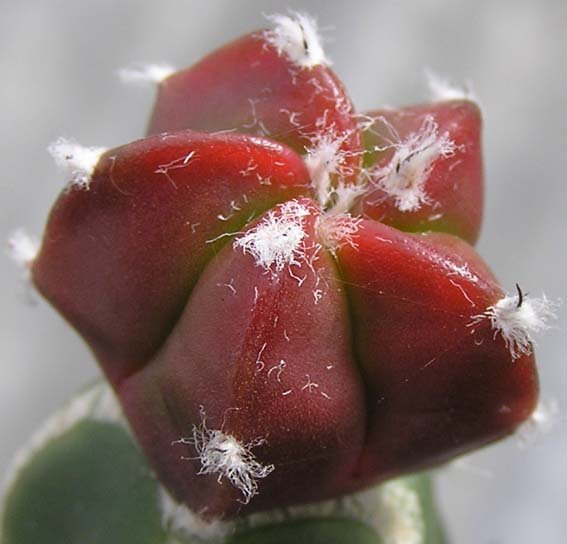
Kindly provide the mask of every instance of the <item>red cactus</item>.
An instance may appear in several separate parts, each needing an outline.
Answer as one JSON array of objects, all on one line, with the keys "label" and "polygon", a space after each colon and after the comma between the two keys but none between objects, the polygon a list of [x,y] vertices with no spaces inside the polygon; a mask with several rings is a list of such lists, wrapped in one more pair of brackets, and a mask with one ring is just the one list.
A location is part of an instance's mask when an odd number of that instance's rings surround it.
[{"label": "red cactus", "polygon": [[[468,243],[477,238],[483,200],[479,112],[471,102],[453,102],[375,113],[363,128],[336,76],[324,65],[308,19],[277,18],[276,31],[252,34],[224,47],[192,68],[163,80],[149,130],[152,136],[104,153],[100,159],[78,166],[76,150],[62,152],[83,189],[72,186],[62,194],[51,213],[42,246],[31,272],[36,285],[87,340],[116,391],[138,438],[157,473],[177,498],[205,516],[226,516],[336,496],[403,473],[434,465],[513,432],[535,407],[538,386],[529,333],[541,327],[547,310],[536,301],[506,296],[485,264]],[[363,169],[362,127],[367,150]],[[410,234],[402,231],[447,231]]]}]

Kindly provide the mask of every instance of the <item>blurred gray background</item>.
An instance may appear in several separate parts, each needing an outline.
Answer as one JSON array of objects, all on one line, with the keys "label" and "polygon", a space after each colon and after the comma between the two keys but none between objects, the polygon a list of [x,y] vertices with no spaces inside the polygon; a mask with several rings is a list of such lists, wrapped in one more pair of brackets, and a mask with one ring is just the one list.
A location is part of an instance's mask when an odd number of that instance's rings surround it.
[{"label": "blurred gray background", "polygon": [[[157,2],[102,0],[0,1],[0,76],[1,194],[0,237],[5,240],[16,227],[25,227],[31,234],[40,235],[47,212],[62,185],[62,179],[44,148],[61,134],[86,145],[116,146],[142,136],[154,96],[153,88],[124,87],[116,76],[117,69],[142,61],[165,61],[181,68],[228,40],[265,25],[262,14],[285,11],[288,6],[316,15],[327,39],[326,49],[359,110],[422,101],[428,97],[423,68],[429,68],[457,83],[471,81],[484,109],[487,204],[480,251],[509,290],[518,282],[530,293],[566,299],[567,179],[567,36],[567,1],[453,2],[442,0],[403,2],[365,0],[346,3],[318,1],[289,2],[164,0]],[[530,447],[520,449],[516,438],[490,448],[439,472],[440,493],[454,544],[560,544],[567,534],[567,423],[566,310],[561,307],[556,327],[543,336],[538,347],[543,399],[558,399],[560,411],[554,430],[537,438]],[[0,260],[1,313],[0,318],[0,471],[6,467],[11,455],[41,421],[75,390],[99,374],[91,356],[74,332],[42,300],[31,306],[18,269],[5,257]]]}]

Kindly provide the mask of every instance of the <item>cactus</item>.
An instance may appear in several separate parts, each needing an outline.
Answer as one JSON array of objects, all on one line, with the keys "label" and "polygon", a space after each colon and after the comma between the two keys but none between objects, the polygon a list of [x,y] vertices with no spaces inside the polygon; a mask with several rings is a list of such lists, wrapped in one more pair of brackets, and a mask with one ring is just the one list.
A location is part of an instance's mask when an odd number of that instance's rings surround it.
[{"label": "cactus", "polygon": [[114,149],[82,147],[61,138],[48,150],[67,173],[67,186],[52,209],[38,255],[30,255],[28,242],[20,253],[35,285],[88,342],[122,407],[103,384],[75,399],[32,444],[8,485],[3,518],[4,543],[36,542],[55,527],[65,527],[65,541],[90,541],[191,542],[203,539],[231,543],[306,541],[317,542],[439,543],[443,541],[427,476],[415,474],[513,433],[537,406],[538,385],[531,340],[553,314],[553,303],[523,294],[506,294],[474,248],[481,224],[483,187],[480,109],[466,97],[406,108],[358,114],[324,54],[313,20],[301,14],[272,17],[273,29],[251,33],[223,47],[186,71],[154,66],[141,75],[159,81],[158,96],[145,138]]}]

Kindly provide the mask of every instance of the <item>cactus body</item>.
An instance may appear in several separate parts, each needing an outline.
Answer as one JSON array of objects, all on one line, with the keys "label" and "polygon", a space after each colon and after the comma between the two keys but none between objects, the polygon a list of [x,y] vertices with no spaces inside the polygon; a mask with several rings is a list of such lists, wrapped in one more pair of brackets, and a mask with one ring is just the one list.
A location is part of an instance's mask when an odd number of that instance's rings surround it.
[{"label": "cactus body", "polygon": [[[121,486],[134,487],[138,506],[124,510],[124,517],[107,525],[117,536],[139,524],[146,539],[212,538],[224,542],[260,542],[266,539],[340,540],[347,533],[362,543],[381,538],[384,544],[438,542],[433,513],[424,515],[428,487],[407,479],[376,485],[442,463],[514,432],[535,408],[539,389],[531,340],[552,313],[547,301],[506,294],[474,248],[482,216],[483,180],[478,107],[463,100],[357,114],[342,84],[330,69],[310,18],[274,16],[275,29],[250,34],[216,51],[195,66],[179,72],[163,71],[147,137],[114,149],[84,148],[59,139],[49,150],[66,169],[69,183],[51,212],[38,256],[27,264],[34,284],[84,336],[113,388],[145,458],[114,424],[83,422],[51,441],[18,477],[7,502],[6,535],[16,534],[26,506],[21,491],[48,485],[69,496],[76,488],[81,462],[102,443],[108,447],[91,460],[93,495],[79,499],[69,517],[69,536],[100,495],[124,499]],[[106,484],[97,485],[105,457],[115,447],[117,463]],[[37,476],[60,470],[69,461],[68,492],[52,479]],[[67,506],[54,501],[37,518],[56,518]],[[140,508],[147,513],[144,523],[136,521]],[[131,471],[119,465],[131,456]]]}]

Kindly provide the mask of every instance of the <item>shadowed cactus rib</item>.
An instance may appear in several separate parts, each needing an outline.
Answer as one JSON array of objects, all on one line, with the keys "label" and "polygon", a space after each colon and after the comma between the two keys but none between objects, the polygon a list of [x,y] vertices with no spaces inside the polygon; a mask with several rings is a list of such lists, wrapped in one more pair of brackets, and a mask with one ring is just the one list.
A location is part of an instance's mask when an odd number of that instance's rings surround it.
[{"label": "shadowed cactus rib", "polygon": [[333,500],[255,514],[229,522],[211,522],[202,520],[184,506],[174,502],[155,477],[135,442],[110,388],[102,383],[86,389],[50,418],[17,455],[5,478],[0,544],[76,543],[196,544],[206,542],[213,544],[313,543],[340,544],[441,544],[444,540],[433,501],[429,477],[421,475],[399,479],[363,492]]}]

